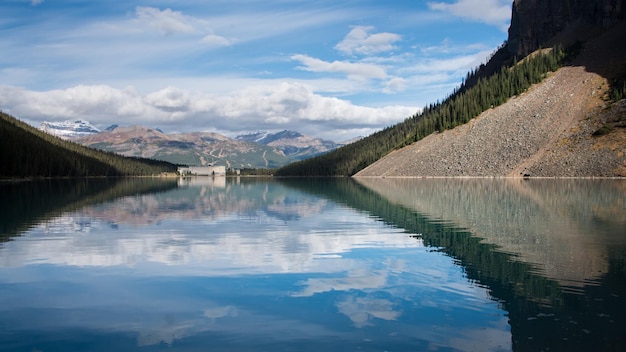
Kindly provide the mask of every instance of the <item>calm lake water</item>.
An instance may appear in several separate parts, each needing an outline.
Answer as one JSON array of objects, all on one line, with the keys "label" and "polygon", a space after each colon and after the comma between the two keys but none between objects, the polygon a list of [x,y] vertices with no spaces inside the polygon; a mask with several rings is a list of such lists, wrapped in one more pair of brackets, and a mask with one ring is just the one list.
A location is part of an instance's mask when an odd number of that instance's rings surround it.
[{"label": "calm lake water", "polygon": [[437,351],[538,351],[542,350],[597,351],[626,350],[626,180],[376,179],[308,179],[200,178],[182,180],[100,179],[0,183],[0,351],[9,351]]}]

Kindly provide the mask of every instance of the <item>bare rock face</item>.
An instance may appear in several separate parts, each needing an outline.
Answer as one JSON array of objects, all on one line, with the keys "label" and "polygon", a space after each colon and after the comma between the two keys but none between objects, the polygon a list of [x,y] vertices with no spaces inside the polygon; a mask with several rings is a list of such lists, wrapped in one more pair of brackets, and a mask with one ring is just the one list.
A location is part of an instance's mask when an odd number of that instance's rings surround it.
[{"label": "bare rock face", "polygon": [[626,18],[626,0],[513,0],[511,24],[509,30],[508,48],[511,54],[519,57],[523,57],[545,45],[557,35],[572,25],[582,24],[602,29],[606,29],[618,22]]}]

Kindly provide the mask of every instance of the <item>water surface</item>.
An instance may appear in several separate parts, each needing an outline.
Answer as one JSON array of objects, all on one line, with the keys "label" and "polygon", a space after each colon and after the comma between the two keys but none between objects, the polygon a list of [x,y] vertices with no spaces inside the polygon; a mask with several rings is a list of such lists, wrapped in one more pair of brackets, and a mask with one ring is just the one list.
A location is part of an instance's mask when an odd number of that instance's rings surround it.
[{"label": "water surface", "polygon": [[414,180],[284,179],[195,178],[182,180],[122,179],[65,180],[0,184],[0,351],[135,350],[216,351],[316,351],[323,350],[408,351],[423,350],[460,351],[553,350],[620,350],[625,346],[622,336],[626,321],[626,182],[618,180]]}]

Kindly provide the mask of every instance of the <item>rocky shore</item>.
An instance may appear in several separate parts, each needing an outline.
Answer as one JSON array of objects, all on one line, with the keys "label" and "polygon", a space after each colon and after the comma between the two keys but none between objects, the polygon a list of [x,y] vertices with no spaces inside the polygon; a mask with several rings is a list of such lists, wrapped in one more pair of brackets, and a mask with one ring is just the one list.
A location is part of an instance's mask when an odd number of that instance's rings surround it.
[{"label": "rocky shore", "polygon": [[487,177],[601,177],[626,176],[626,128],[613,128],[607,135],[593,136],[609,120],[615,120],[626,115],[626,100],[608,106],[603,98],[608,87],[607,81],[597,74],[586,71],[584,67],[563,67],[525,93],[496,108],[490,109],[468,123],[451,130],[433,134],[410,146],[393,152],[355,175],[357,177],[458,177],[462,176]]}]

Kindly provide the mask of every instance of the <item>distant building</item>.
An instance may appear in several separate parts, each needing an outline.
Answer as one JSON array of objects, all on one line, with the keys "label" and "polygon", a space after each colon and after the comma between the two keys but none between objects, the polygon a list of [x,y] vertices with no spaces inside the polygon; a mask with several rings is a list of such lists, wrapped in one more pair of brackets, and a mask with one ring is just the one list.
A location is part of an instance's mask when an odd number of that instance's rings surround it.
[{"label": "distant building", "polygon": [[226,170],[225,166],[216,166],[210,165],[208,166],[197,166],[179,167],[177,171],[180,176],[226,176]]}]

